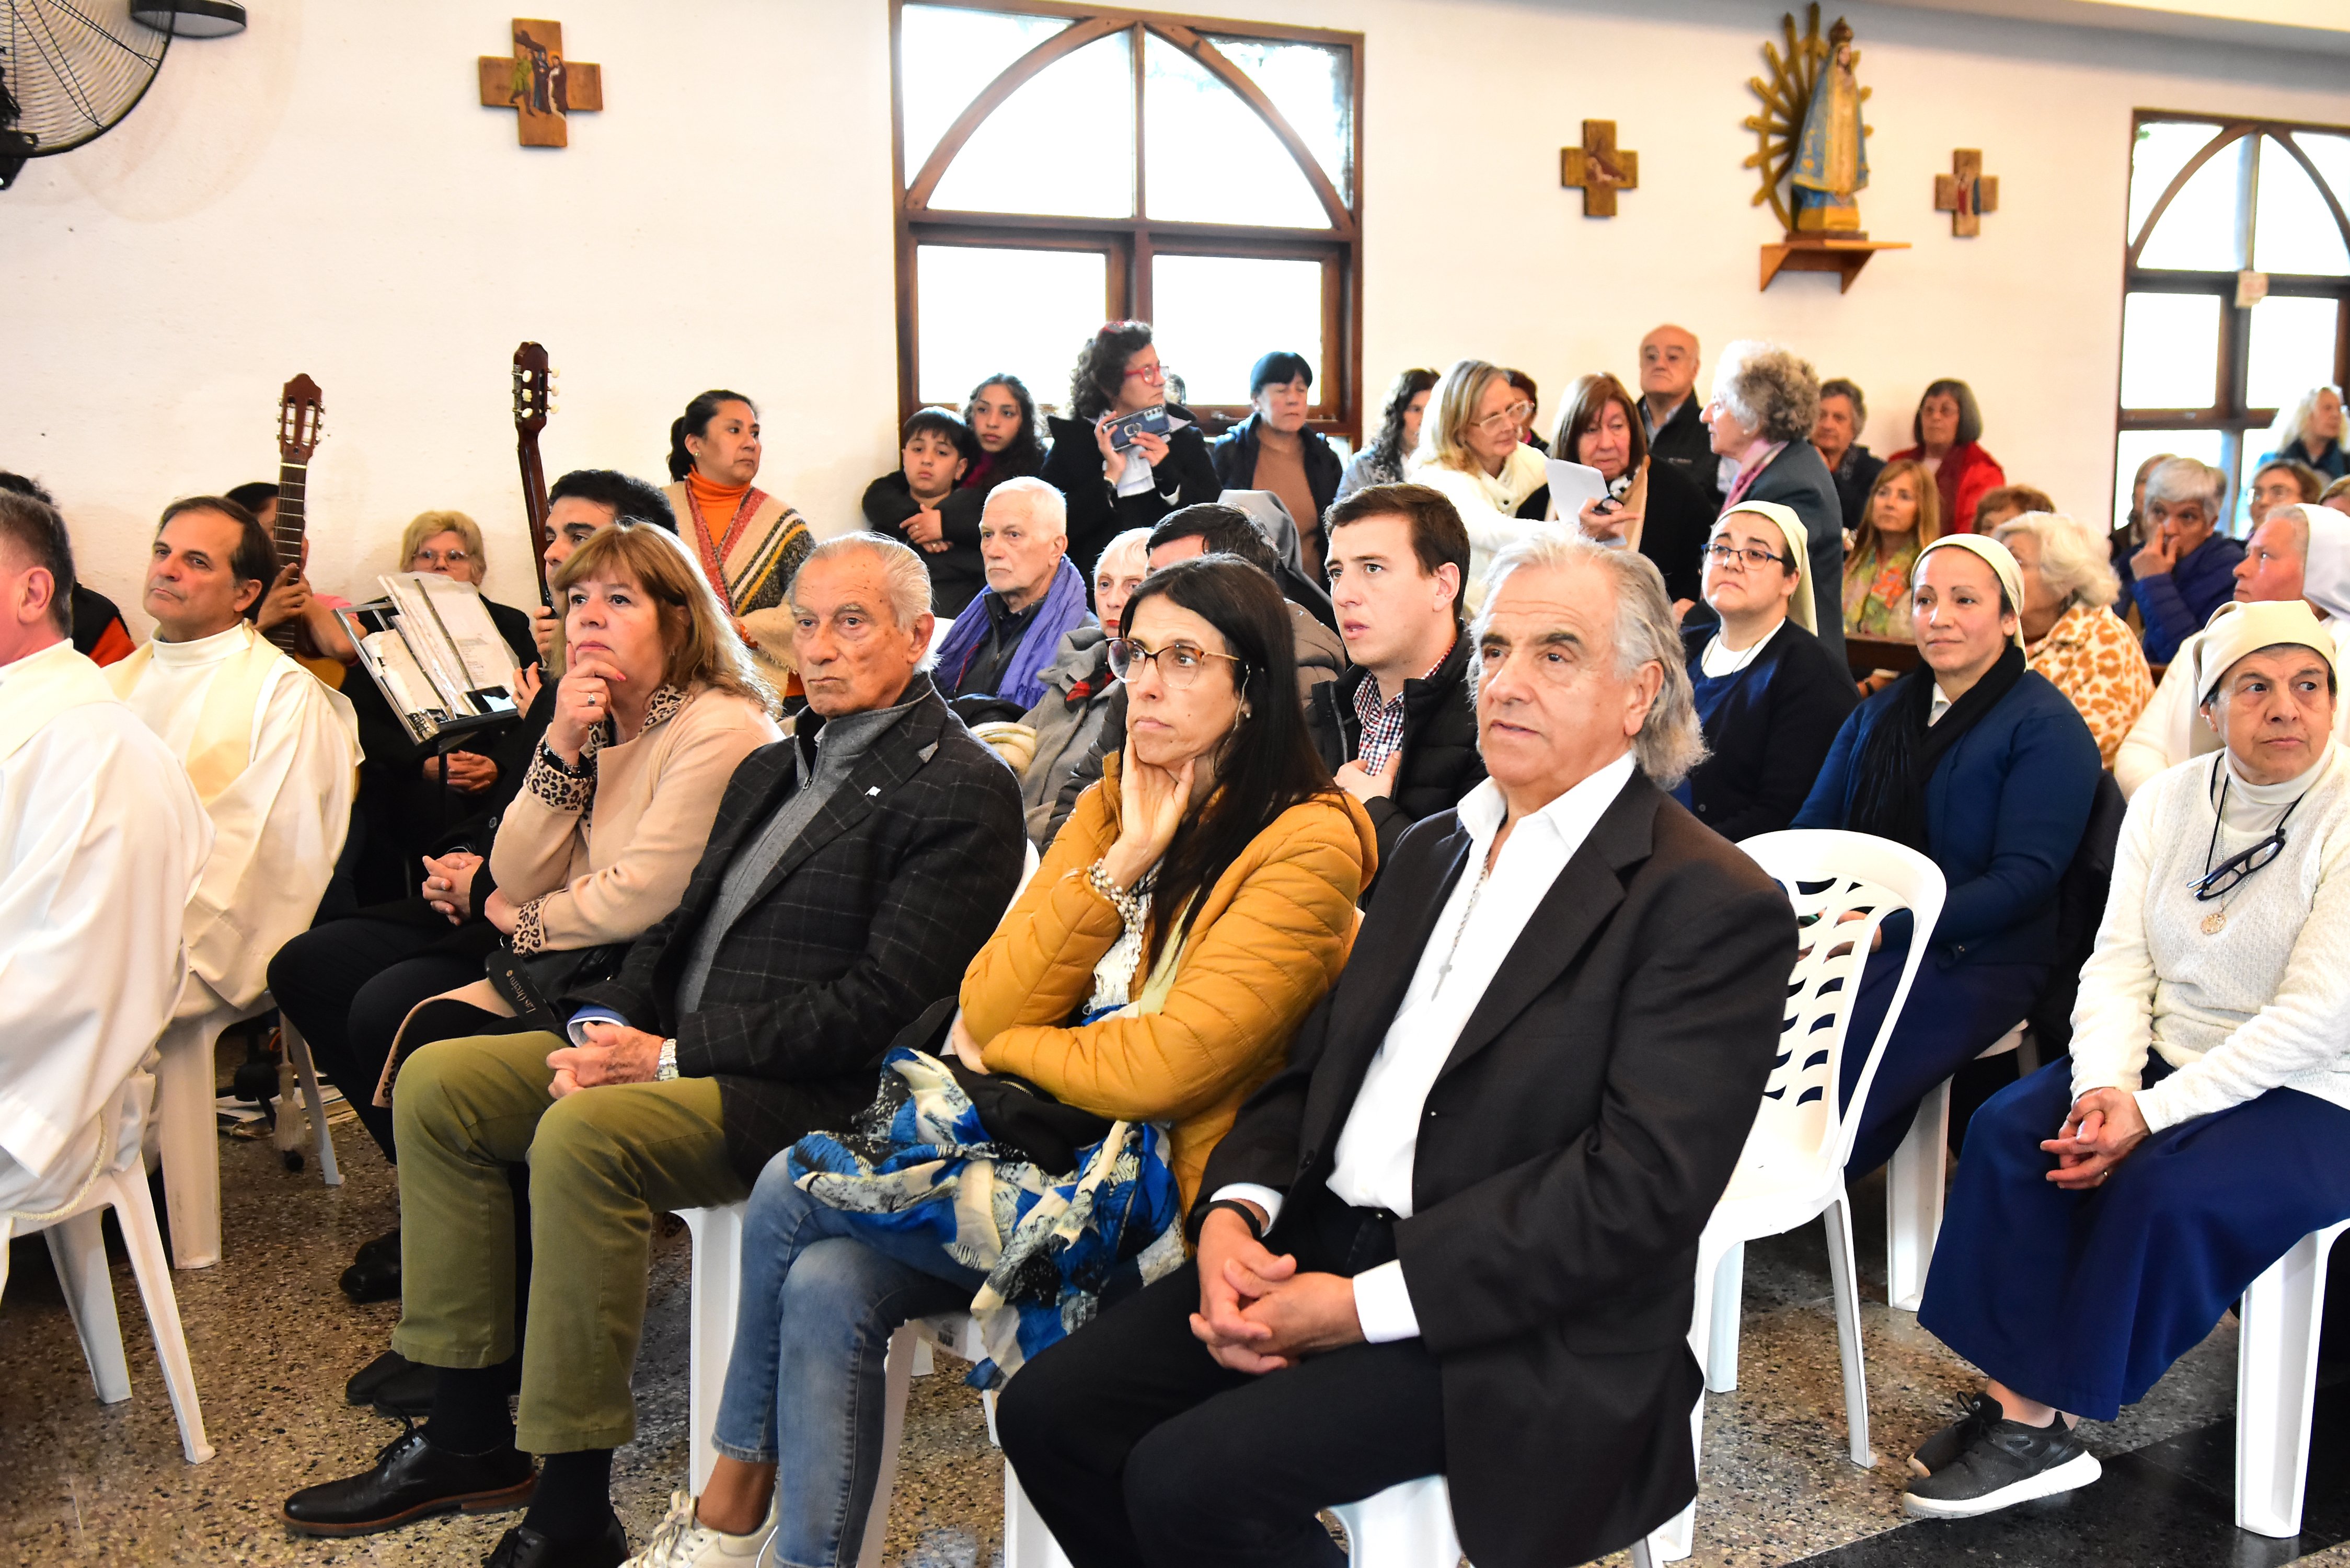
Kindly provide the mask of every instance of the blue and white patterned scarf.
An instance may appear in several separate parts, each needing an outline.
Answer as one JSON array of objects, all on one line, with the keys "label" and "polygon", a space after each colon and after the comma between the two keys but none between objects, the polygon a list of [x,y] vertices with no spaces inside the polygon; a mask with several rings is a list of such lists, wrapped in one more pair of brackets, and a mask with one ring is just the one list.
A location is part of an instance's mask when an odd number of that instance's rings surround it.
[{"label": "blue and white patterned scarf", "polygon": [[788,1151],[790,1179],[812,1198],[876,1231],[934,1241],[954,1262],[988,1274],[971,1307],[989,1355],[968,1376],[973,1387],[1000,1389],[1024,1362],[1092,1321],[1105,1294],[1122,1296],[1175,1271],[1185,1261],[1179,1189],[1168,1162],[1166,1133],[1149,1122],[1116,1121],[1103,1139],[1079,1151],[1073,1173],[1043,1172],[1016,1150],[992,1141],[974,1107],[943,1062],[925,1053],[899,1047],[886,1054],[878,1096],[844,1135],[811,1133]]}]

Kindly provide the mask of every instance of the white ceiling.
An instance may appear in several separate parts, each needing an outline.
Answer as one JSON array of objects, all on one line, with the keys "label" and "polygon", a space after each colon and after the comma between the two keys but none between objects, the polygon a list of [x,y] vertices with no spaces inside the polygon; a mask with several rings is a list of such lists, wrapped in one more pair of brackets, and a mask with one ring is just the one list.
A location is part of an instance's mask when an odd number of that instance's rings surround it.
[{"label": "white ceiling", "polygon": [[1914,8],[1986,15],[2212,40],[2262,47],[2350,56],[2350,0],[1887,0]]}]

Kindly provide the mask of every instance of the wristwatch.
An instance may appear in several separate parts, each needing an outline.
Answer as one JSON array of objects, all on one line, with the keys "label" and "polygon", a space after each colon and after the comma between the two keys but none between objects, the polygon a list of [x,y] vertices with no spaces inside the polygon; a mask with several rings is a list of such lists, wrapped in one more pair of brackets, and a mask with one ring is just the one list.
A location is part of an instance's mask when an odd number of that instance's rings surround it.
[{"label": "wristwatch", "polygon": [[678,1043],[674,1037],[663,1040],[659,1052],[656,1076],[656,1081],[665,1082],[674,1080],[681,1075],[677,1059]]}]

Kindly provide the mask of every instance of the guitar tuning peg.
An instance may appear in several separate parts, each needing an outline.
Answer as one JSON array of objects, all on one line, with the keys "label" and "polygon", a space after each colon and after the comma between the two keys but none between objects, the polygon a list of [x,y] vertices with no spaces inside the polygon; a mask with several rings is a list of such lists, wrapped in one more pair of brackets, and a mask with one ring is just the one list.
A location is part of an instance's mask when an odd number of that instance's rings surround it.
[{"label": "guitar tuning peg", "polygon": [[560,373],[559,369],[551,368],[547,372],[550,381],[559,379]]}]

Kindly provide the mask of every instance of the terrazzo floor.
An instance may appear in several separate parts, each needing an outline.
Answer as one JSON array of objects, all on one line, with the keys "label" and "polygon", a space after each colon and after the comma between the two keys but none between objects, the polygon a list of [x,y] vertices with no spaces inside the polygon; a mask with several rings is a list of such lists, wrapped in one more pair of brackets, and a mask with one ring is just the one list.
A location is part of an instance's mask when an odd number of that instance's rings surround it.
[{"label": "terrazzo floor", "polygon": [[[129,1266],[118,1260],[114,1276],[134,1391],[126,1404],[99,1405],[40,1240],[16,1241],[0,1331],[0,1563],[441,1564],[477,1563],[515,1515],[435,1521],[390,1534],[331,1543],[288,1535],[274,1511],[289,1490],[361,1469],[398,1427],[342,1402],[343,1380],[385,1346],[397,1309],[348,1304],[334,1283],[358,1243],[390,1227],[397,1212],[393,1174],[353,1123],[337,1127],[346,1184],[327,1189],[313,1170],[287,1173],[267,1143],[223,1139],[224,1260],[217,1268],[173,1275],[215,1459],[198,1468],[184,1464]],[[1818,1226],[1749,1249],[1739,1390],[1710,1398],[1695,1563],[1758,1568],[1814,1558],[1851,1568],[1928,1563],[2275,1564],[2299,1558],[2312,1568],[2350,1568],[2350,1519],[2295,1543],[2262,1543],[2228,1529],[2180,1557],[2147,1551],[2133,1531],[2111,1537],[2109,1550],[2077,1530],[2044,1555],[2027,1535],[2000,1542],[1934,1535],[1947,1526],[1898,1528],[1905,1456],[1976,1386],[1972,1371],[1883,1302],[1882,1192],[1873,1181],[1856,1191],[1874,1469],[1848,1462],[1825,1247]],[[1002,1459],[988,1444],[980,1400],[943,1355],[937,1375],[916,1380],[884,1562],[911,1568],[987,1568],[1001,1562]],[[615,1460],[615,1500],[634,1542],[649,1534],[686,1469],[687,1236],[675,1225],[657,1241],[648,1328],[637,1375],[639,1435]],[[2173,1467],[2191,1469],[2233,1408],[2234,1333],[2227,1322],[2120,1421],[2088,1428],[2100,1456],[2187,1454]],[[2312,1475],[2312,1526],[2342,1516],[2350,1500]]]}]

